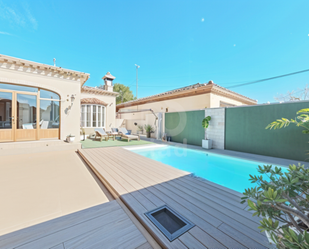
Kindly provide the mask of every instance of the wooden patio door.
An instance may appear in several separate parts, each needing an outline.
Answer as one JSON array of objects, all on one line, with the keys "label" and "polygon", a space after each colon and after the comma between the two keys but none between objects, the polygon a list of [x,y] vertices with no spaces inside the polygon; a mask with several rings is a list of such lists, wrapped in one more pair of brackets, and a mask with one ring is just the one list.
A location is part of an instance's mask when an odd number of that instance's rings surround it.
[{"label": "wooden patio door", "polygon": [[39,108],[38,93],[13,91],[9,90],[2,90],[1,88],[0,93],[0,142],[25,141],[38,140],[39,125],[37,125],[37,121],[39,118]]},{"label": "wooden patio door", "polygon": [[39,125],[37,125],[37,121],[39,118],[38,107],[39,109],[38,97],[38,93],[19,92],[15,92],[15,109],[14,107],[15,113],[14,117],[15,122],[14,126],[15,141],[19,141],[38,140],[38,133]]},{"label": "wooden patio door", "polygon": [[6,142],[15,141],[14,130],[15,132],[14,125],[14,110],[15,108],[14,93],[13,91],[5,90],[0,90],[0,142]]}]

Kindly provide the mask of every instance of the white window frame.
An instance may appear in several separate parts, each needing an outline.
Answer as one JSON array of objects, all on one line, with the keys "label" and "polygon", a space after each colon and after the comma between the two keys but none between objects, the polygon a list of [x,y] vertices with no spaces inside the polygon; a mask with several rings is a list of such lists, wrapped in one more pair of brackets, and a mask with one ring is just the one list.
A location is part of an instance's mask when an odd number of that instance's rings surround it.
[{"label": "white window frame", "polygon": [[[82,119],[82,115],[83,109],[84,108],[85,117],[84,118],[83,123],[86,125],[81,128],[84,128],[105,128],[106,120],[106,106],[102,105],[92,104],[82,104],[81,107],[81,112],[80,114]],[[93,126],[93,106],[96,106],[96,127]],[[87,106],[90,105],[90,126],[87,126],[87,115],[88,117]],[[98,124],[99,123],[98,116],[98,109],[99,105],[102,109],[101,110],[101,126],[99,127]]]}]

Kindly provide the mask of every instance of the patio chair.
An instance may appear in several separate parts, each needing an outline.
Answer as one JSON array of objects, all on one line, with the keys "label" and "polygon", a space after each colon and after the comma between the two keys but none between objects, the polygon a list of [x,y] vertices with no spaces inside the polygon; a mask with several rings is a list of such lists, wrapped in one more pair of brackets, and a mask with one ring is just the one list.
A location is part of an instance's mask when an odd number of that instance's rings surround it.
[{"label": "patio chair", "polygon": [[135,140],[140,141],[140,136],[138,135],[129,135],[129,133],[126,128],[119,128],[119,133],[121,134],[121,138],[124,138],[128,140],[128,142],[131,140]]},{"label": "patio chair", "polygon": [[115,135],[109,134],[106,133],[103,128],[96,128],[95,131],[95,140],[99,136],[101,143],[104,137],[105,141],[108,141],[109,137],[110,137],[114,138],[112,139],[115,140]]},{"label": "patio chair", "polygon": [[44,121],[40,122],[40,128],[43,129],[48,129],[49,121]]},{"label": "patio chair", "polygon": [[22,127],[24,129],[34,129],[33,124],[31,123],[27,123],[29,124],[23,124]]}]

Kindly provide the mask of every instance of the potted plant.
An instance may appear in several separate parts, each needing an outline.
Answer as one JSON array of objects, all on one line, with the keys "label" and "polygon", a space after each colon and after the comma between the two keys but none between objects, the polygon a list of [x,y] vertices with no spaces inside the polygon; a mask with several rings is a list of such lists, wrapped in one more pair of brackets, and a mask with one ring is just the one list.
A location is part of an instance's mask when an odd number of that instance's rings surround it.
[{"label": "potted plant", "polygon": [[[212,140],[208,139],[207,138],[207,132],[206,132],[205,139],[202,140],[202,147],[206,149],[211,149],[212,147]],[[212,117],[208,116],[204,118],[202,122],[202,125],[205,130],[205,132],[207,128],[208,128],[210,120],[212,119],[210,118]]]},{"label": "potted plant", "polygon": [[145,125],[146,137],[149,138],[150,138],[150,135],[153,131],[154,133],[154,130],[152,126],[150,125]]},{"label": "potted plant", "polygon": [[137,131],[138,134],[143,134],[144,127],[141,125],[136,126],[138,127],[138,131],[137,129],[138,133]]},{"label": "potted plant", "polygon": [[70,134],[70,135],[67,136],[67,142],[72,143],[73,143],[75,139],[75,135]]}]

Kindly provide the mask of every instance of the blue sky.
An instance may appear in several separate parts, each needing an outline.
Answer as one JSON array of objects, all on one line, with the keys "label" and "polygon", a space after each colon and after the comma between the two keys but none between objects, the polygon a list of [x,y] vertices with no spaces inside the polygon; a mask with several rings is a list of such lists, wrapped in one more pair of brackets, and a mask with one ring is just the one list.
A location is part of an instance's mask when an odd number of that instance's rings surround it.
[{"label": "blue sky", "polygon": [[[238,1],[224,0],[210,1],[174,1],[170,0],[160,1],[116,1],[78,1],[52,0],[46,1],[32,0],[24,1],[0,0],[0,53],[47,64],[53,64],[53,58],[57,59],[57,66],[90,73],[90,78],[86,84],[93,87],[102,83],[101,79],[108,70],[116,77],[115,81],[130,86],[135,94],[135,64],[139,64],[139,98],[196,83],[204,83],[211,80],[220,85],[226,87],[245,82],[298,71],[309,68],[309,0],[283,1]],[[275,95],[305,87],[309,82],[309,72],[303,74],[232,89],[237,92],[257,100],[261,103],[274,101]]]}]

